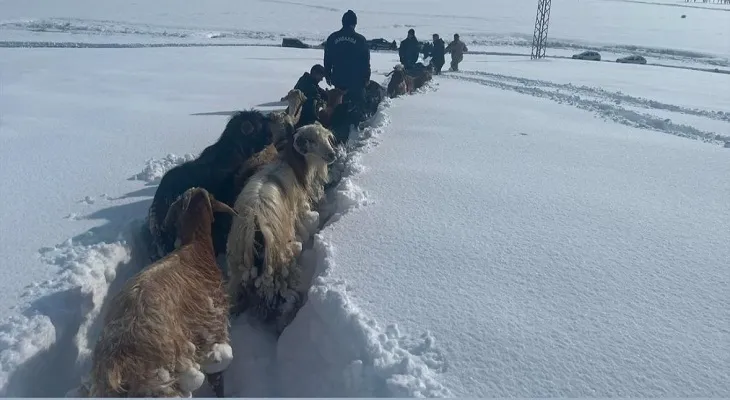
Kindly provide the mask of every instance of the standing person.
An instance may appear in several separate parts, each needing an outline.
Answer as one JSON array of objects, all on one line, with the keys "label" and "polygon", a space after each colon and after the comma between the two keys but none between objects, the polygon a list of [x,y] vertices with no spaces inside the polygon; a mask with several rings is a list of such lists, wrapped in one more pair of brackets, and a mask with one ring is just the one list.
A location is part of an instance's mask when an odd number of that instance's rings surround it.
[{"label": "standing person", "polygon": [[410,28],[408,32],[407,38],[400,42],[399,52],[400,62],[406,70],[414,68],[417,61],[418,61],[420,50],[420,44],[416,38],[414,29]]},{"label": "standing person", "polygon": [[318,85],[325,78],[325,68],[318,63],[311,67],[310,72],[305,72],[299,79],[293,89],[301,90],[307,99],[302,106],[301,116],[297,127],[313,123],[317,120],[317,111],[320,105],[324,104],[326,100],[326,92]]},{"label": "standing person", "polygon": [[467,47],[460,39],[459,34],[454,34],[454,40],[446,47],[445,51],[451,53],[451,66],[450,71],[458,71],[458,65],[463,59],[463,54],[469,51]]},{"label": "standing person", "polygon": [[365,87],[369,83],[371,74],[370,55],[369,47],[364,36],[356,32],[357,16],[352,10],[348,10],[342,17],[342,28],[329,35],[324,46],[324,60],[325,78],[328,84],[347,91],[342,101],[348,103],[361,114],[364,105]]},{"label": "standing person", "polygon": [[435,75],[439,75],[443,66],[445,63],[445,45],[444,40],[440,38],[438,34],[433,34],[433,46],[431,63],[434,69]]}]

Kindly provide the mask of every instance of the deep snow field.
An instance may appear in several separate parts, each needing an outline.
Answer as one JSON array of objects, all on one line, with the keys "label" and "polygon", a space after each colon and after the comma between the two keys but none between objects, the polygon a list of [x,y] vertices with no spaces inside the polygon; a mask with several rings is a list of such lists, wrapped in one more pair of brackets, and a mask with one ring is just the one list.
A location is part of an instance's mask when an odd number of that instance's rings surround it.
[{"label": "deep snow field", "polygon": [[[306,304],[278,341],[245,316],[231,322],[235,361],[226,373],[227,397],[362,397],[465,396],[488,397],[730,397],[730,384],[730,143],[730,75],[660,65],[730,69],[730,7],[670,0],[569,0],[553,3],[547,55],[563,56],[591,48],[616,57],[638,52],[656,66],[557,59],[528,60],[537,1],[420,0],[210,1],[185,4],[173,1],[0,0],[0,81],[0,178],[3,184],[0,226],[0,312],[0,395],[59,397],[77,385],[87,370],[106,301],[131,276],[146,265],[138,232],[161,175],[216,140],[233,111],[251,108],[274,109],[303,72],[322,60],[322,50],[279,49],[281,37],[292,35],[316,45],[340,25],[341,14],[349,7],[359,14],[358,30],[367,36],[401,40],[410,26],[425,41],[434,30],[447,40],[457,31],[473,51],[516,55],[467,54],[459,72],[439,75],[421,93],[385,102],[364,131],[353,132],[342,160],[332,167],[341,179],[322,206],[319,223],[299,262],[313,281]],[[372,52],[373,79],[385,83],[398,54]],[[206,386],[196,395],[211,396]]]}]

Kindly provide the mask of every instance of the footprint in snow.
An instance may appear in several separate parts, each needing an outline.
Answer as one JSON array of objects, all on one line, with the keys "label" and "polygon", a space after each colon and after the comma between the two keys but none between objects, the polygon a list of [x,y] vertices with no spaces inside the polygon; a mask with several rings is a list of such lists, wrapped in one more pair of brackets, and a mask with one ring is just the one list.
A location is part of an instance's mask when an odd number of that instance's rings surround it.
[{"label": "footprint in snow", "polygon": [[86,196],[85,198],[77,202],[80,202],[78,203],[94,204],[95,200],[94,198],[90,196]]}]

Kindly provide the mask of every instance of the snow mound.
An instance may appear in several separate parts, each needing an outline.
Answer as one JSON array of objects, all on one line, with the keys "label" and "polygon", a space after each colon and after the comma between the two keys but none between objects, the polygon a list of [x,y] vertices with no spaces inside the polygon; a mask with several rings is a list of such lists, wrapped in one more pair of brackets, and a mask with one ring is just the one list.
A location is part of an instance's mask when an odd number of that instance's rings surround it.
[{"label": "snow mound", "polygon": [[78,383],[80,377],[88,368],[89,357],[101,328],[99,318],[106,306],[106,301],[122,286],[124,282],[141,268],[144,255],[139,254],[138,249],[144,249],[136,242],[142,221],[137,219],[121,229],[114,227],[95,228],[52,248],[43,249],[40,254],[44,262],[59,269],[58,278],[29,286],[23,296],[29,302],[21,317],[13,317],[0,327],[0,369],[0,394],[7,396],[30,397],[61,396]]},{"label": "snow mound", "polygon": [[[442,354],[436,347],[434,338],[427,332],[417,338],[401,334],[396,325],[392,324],[382,328],[359,309],[348,296],[346,282],[328,279],[325,271],[336,267],[334,248],[328,245],[321,235],[316,234],[311,254],[303,256],[316,261],[323,275],[315,279],[306,304],[299,312],[296,318],[279,339],[278,358],[280,379],[290,382],[300,382],[297,386],[283,385],[281,396],[330,397],[450,397],[451,392],[436,380],[437,373],[446,372],[446,363]],[[315,368],[302,368],[302,365],[318,366]]]},{"label": "snow mound", "polygon": [[185,162],[194,160],[196,156],[192,154],[188,153],[182,156],[178,156],[174,154],[169,154],[161,159],[150,159],[146,161],[146,165],[143,171],[129,178],[129,180],[139,180],[147,182],[149,184],[153,184],[158,183],[167,171]]}]

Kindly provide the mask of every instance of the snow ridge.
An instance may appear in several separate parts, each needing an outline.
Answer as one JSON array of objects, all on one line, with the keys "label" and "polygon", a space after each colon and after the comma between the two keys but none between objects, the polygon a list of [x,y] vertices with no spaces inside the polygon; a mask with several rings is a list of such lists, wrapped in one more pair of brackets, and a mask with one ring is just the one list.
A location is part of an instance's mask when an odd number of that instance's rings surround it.
[{"label": "snow ridge", "polygon": [[[691,61],[719,67],[730,67],[730,60],[720,55],[680,49],[645,46],[629,44],[617,44],[593,43],[579,40],[558,38],[548,38],[547,45],[549,49],[559,49],[580,52],[589,50],[604,53],[616,53],[620,54],[631,53],[662,60],[682,61]],[[510,35],[494,34],[483,34],[475,33],[467,44],[472,46],[505,47],[514,46],[512,47],[528,48],[532,46],[532,35],[515,33]]]},{"label": "snow ridge", "polygon": [[245,30],[230,30],[224,31],[186,28],[182,27],[144,24],[107,20],[101,20],[70,18],[47,18],[43,19],[32,19],[16,21],[9,21],[0,23],[0,30],[6,30],[27,31],[45,33],[61,33],[105,36],[118,35],[130,35],[157,38],[190,39],[215,39],[222,38],[268,40],[276,40],[286,35],[277,33]]},{"label": "snow ridge", "polygon": [[188,161],[194,160],[197,156],[190,153],[187,153],[182,156],[178,156],[174,154],[169,154],[160,159],[147,159],[145,168],[140,172],[129,178],[128,180],[140,180],[145,182],[148,184],[158,184],[166,172],[176,166]]},{"label": "snow ridge", "polygon": [[58,278],[30,286],[24,294],[27,306],[21,317],[12,317],[0,327],[0,395],[11,397],[54,397],[61,396],[78,383],[79,376],[88,369],[89,357],[101,327],[99,317],[106,306],[106,300],[120,289],[124,282],[142,267],[145,256],[137,250],[145,248],[138,241],[142,219],[123,226],[111,225],[92,229],[59,245],[40,250],[43,262],[60,269]]},{"label": "snow ridge", "polygon": [[[234,360],[226,375],[227,395],[250,397],[316,397],[422,397],[448,397],[451,392],[437,381],[435,374],[446,371],[446,362],[433,337],[427,332],[415,337],[401,333],[396,325],[381,327],[358,308],[349,297],[347,284],[328,277],[329,270],[336,268],[335,249],[323,237],[322,232],[350,211],[368,204],[367,192],[354,184],[351,179],[364,169],[360,161],[363,152],[377,146],[377,140],[390,122],[386,110],[392,102],[386,98],[371,120],[360,131],[352,131],[346,144],[337,148],[339,158],[330,168],[331,185],[316,212],[310,212],[309,240],[304,243],[299,261],[303,284],[309,287],[306,302],[293,321],[276,341],[274,334],[246,314],[232,322]],[[210,396],[206,389],[197,395]]]}]

